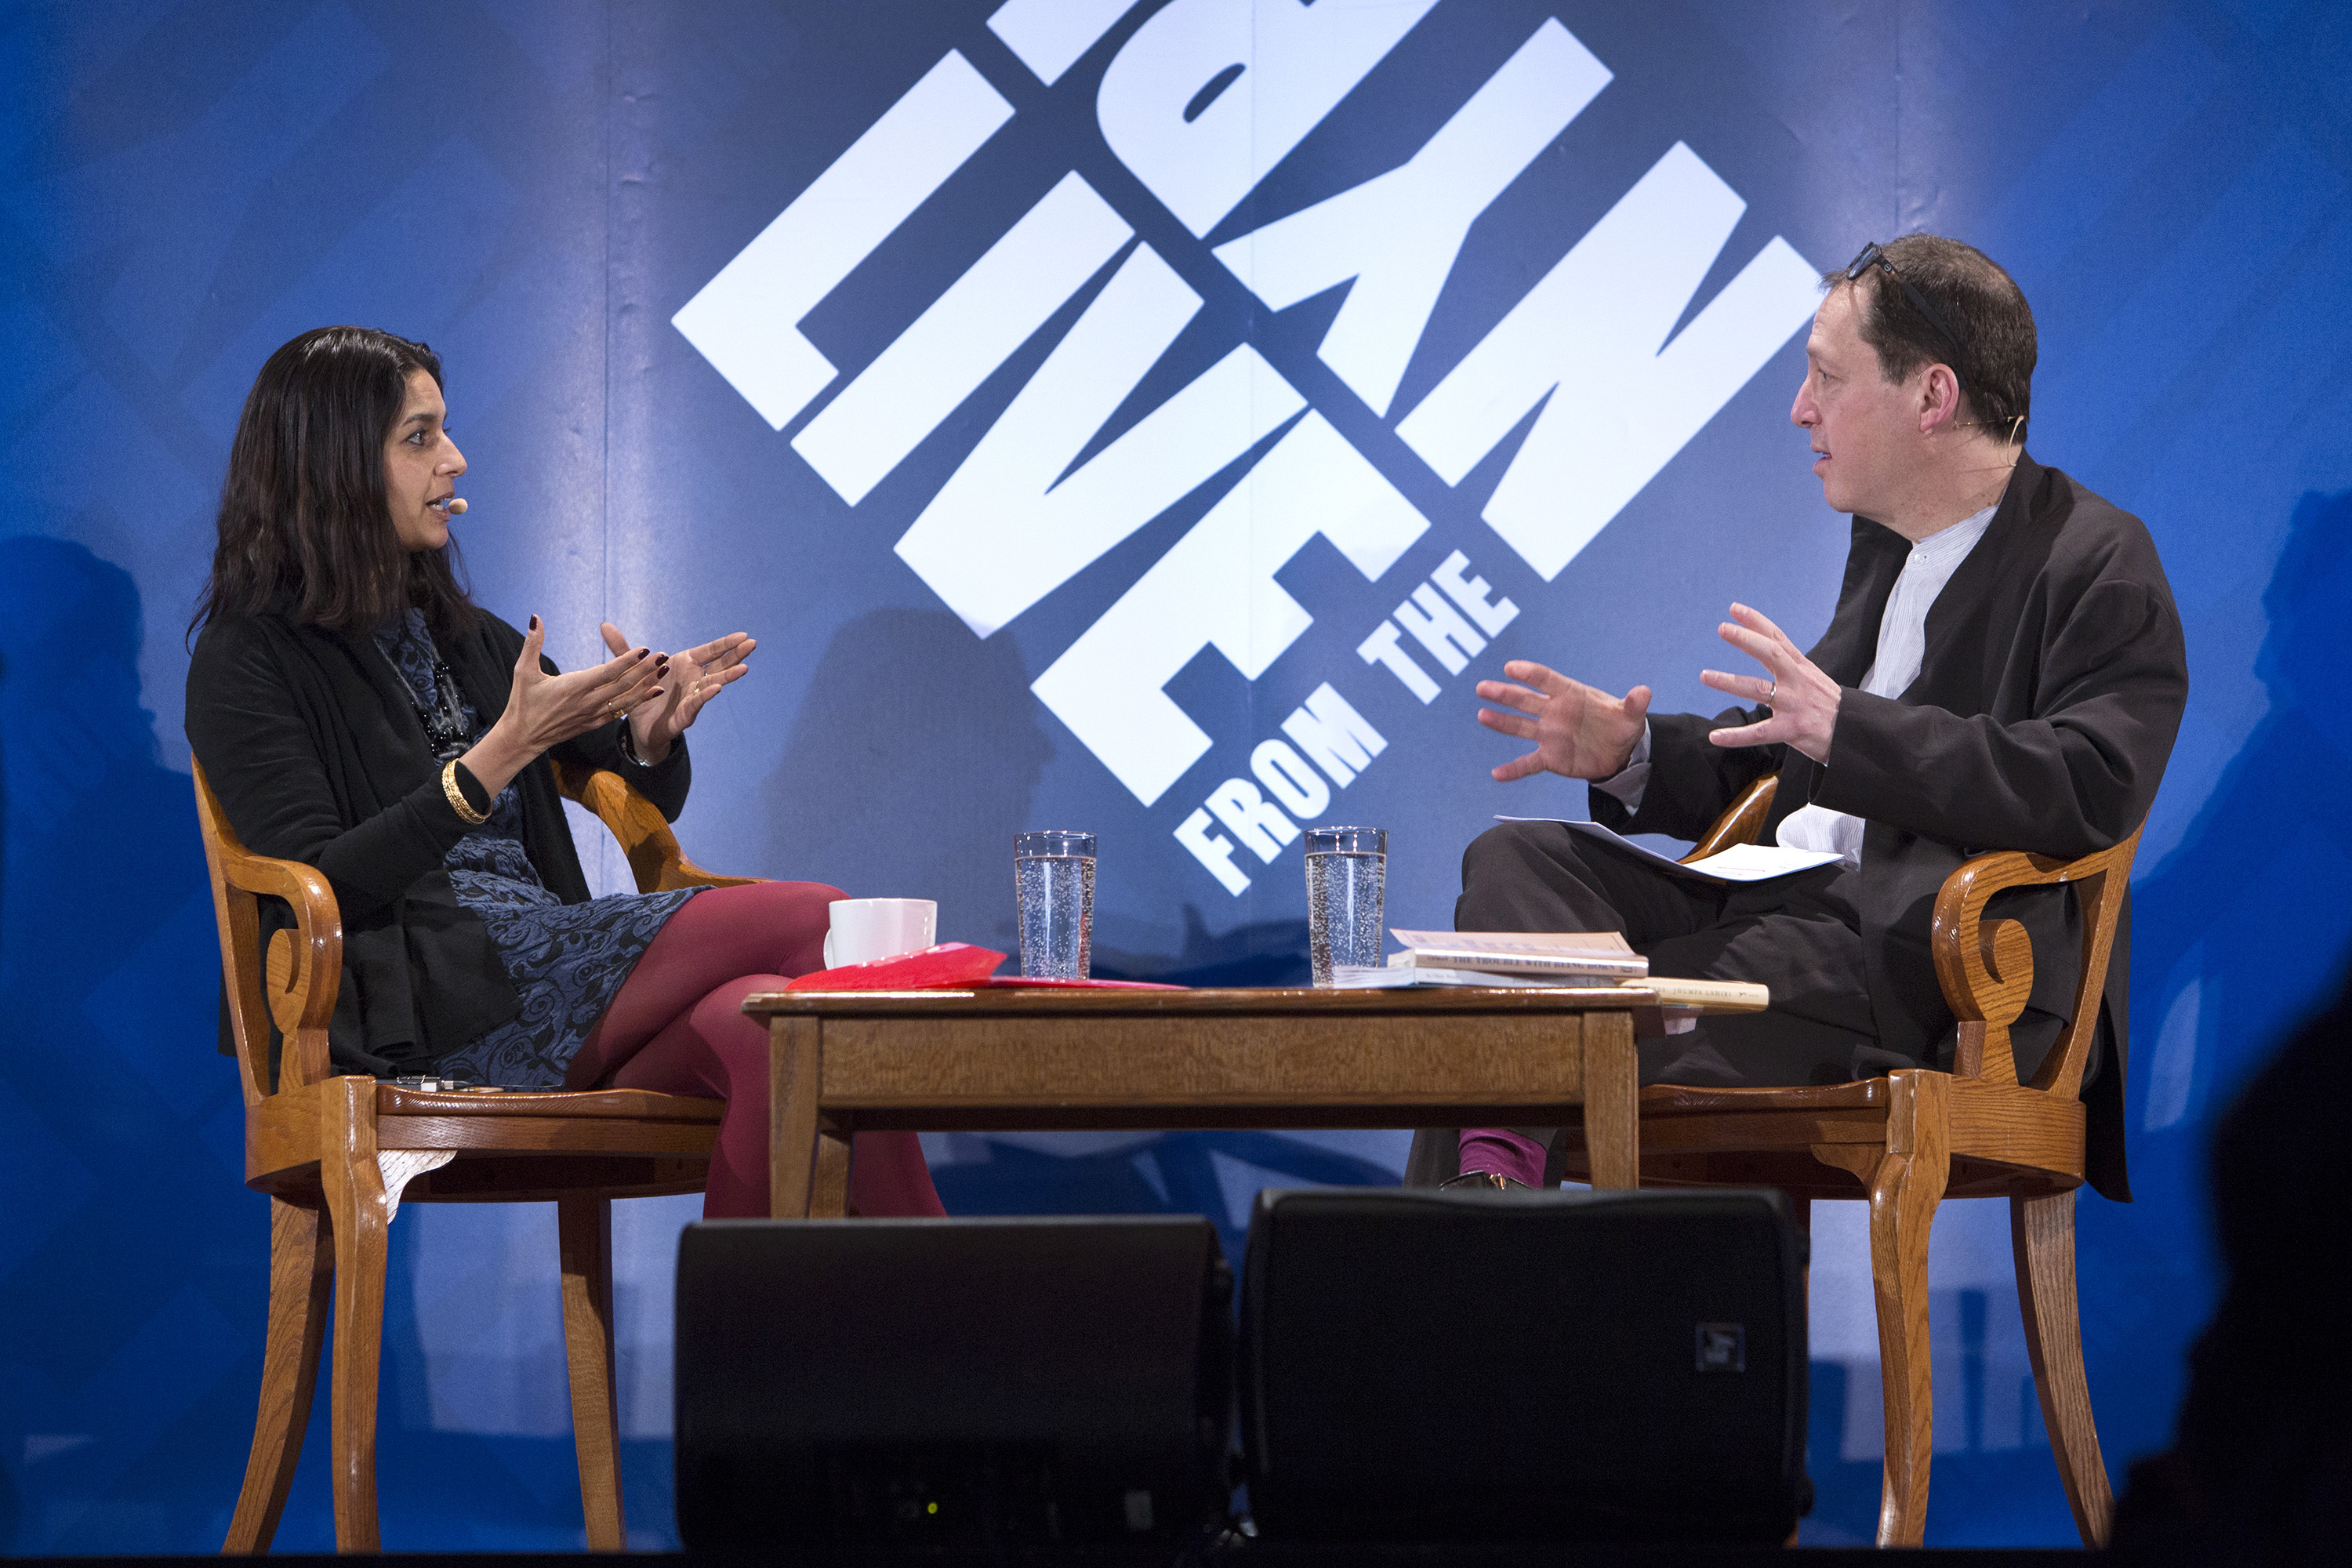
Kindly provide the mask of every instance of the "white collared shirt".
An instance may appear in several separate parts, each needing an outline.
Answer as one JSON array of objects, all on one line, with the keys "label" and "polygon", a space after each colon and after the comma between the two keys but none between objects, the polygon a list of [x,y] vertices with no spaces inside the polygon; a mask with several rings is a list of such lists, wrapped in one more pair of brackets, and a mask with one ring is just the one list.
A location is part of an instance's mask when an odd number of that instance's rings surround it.
[{"label": "white collared shirt", "polygon": [[[1914,544],[1883,611],[1874,660],[1860,689],[1875,696],[1895,700],[1918,678],[1924,658],[1926,619],[1938,595],[1990,526],[1998,502]],[[1848,865],[1859,865],[1864,825],[1862,818],[1808,804],[1783,819],[1776,837],[1784,847],[1837,851]]]},{"label": "white collared shirt", "polygon": [[[1998,506],[1997,502],[1913,545],[1883,612],[1874,659],[1860,688],[1872,694],[1895,700],[1917,679],[1925,657],[1925,622],[1937,596],[1988,529]],[[1861,818],[1807,804],[1782,820],[1776,837],[1786,847],[1838,852],[1849,865],[1858,865],[1864,825]],[[1649,769],[1650,736],[1647,723],[1624,771],[1591,786],[1613,795],[1630,810],[1638,809]]]}]

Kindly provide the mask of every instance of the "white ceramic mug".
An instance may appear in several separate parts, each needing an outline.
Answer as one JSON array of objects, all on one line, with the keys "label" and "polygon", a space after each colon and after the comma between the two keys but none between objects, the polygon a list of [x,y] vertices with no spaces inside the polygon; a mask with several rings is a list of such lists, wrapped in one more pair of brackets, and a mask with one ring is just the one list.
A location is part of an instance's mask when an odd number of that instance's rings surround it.
[{"label": "white ceramic mug", "polygon": [[823,946],[828,969],[918,952],[936,943],[936,901],[918,899],[876,898],[838,900],[829,904],[830,927]]}]

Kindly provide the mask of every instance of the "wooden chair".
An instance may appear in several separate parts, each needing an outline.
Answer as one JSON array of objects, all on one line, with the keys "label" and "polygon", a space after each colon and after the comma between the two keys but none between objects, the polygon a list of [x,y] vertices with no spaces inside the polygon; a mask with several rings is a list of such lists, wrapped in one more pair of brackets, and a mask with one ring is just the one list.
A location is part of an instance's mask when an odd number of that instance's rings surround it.
[{"label": "wooden chair", "polygon": [[[230,827],[199,763],[193,770],[246,1106],[247,1184],[271,1196],[271,1271],[263,1377],[252,1452],[224,1551],[266,1552],[276,1531],[304,1437],[332,1297],[331,1394],[333,1513],[340,1551],[379,1551],[374,1447],[388,1227],[404,1202],[554,1201],[558,1205],[563,1317],[583,1510],[592,1550],[624,1550],[612,1338],[611,1200],[702,1190],[721,1102],[636,1090],[574,1092],[426,1092],[330,1070],[327,1032],[341,979],[342,930],[327,879],[309,865],[251,854]],[[562,792],[597,813],[620,840],[641,890],[739,884],[686,861],[659,811],[613,773],[559,765]],[[297,922],[260,948],[259,898],[285,900]],[[284,1035],[276,1083],[270,1082],[268,1021]]]},{"label": "wooden chair", "polygon": [[[1769,1185],[1786,1190],[1807,1222],[1812,1198],[1867,1198],[1885,1399],[1885,1456],[1878,1543],[1916,1546],[1923,1537],[1933,1443],[1927,1275],[1929,1233],[1938,1202],[1948,1197],[2007,1197],[2024,1331],[2037,1393],[2061,1479],[2085,1545],[2105,1545],[2114,1510],[2089,1399],[2080,1338],[2074,1268],[2074,1204],[2084,1174],[2085,1120],[2078,1092],[2098,1016],[2108,958],[2139,831],[2113,847],[2070,862],[2013,851],[1971,858],[1947,879],[1932,913],[1931,941],[1940,985],[1959,1026],[1954,1070],[1910,1069],[1832,1086],[1749,1089],[1652,1086],[1640,1091],[1641,1180],[1644,1185]],[[2025,928],[2011,919],[1983,920],[1987,901],[2005,889],[2074,883],[2084,911],[2080,984],[2070,1026],[2029,1082],[2018,1080],[2009,1035],[2031,992],[2033,955]],[[1769,814],[1776,779],[1765,777],[1732,805],[1687,858],[1753,840]],[[1570,1130],[1570,1176],[1585,1172],[1580,1127]]]}]

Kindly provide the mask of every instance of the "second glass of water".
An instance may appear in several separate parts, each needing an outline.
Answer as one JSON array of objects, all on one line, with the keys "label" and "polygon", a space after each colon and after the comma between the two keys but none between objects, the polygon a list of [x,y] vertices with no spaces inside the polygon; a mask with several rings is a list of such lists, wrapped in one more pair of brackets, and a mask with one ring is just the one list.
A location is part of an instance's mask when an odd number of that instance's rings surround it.
[{"label": "second glass of water", "polygon": [[1307,830],[1305,860],[1307,894],[1311,976],[1315,986],[1330,986],[1335,965],[1378,966],[1381,961],[1385,868],[1385,831],[1371,827],[1326,826]]},{"label": "second glass of water", "polygon": [[1092,833],[1066,830],[1040,830],[1016,836],[1016,893],[1020,918],[1022,974],[1028,978],[1080,979],[1088,978],[1097,840]]}]

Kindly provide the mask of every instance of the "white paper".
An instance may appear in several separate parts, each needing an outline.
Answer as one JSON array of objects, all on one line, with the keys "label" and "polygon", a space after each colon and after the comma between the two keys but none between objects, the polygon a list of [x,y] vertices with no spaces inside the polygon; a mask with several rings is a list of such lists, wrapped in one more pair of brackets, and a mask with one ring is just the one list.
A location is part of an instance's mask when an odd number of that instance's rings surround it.
[{"label": "white paper", "polygon": [[1595,822],[1561,819],[1497,816],[1499,821],[1557,822],[1576,833],[1604,841],[1669,873],[1722,884],[1743,884],[1769,880],[1838,862],[1843,858],[1835,851],[1804,850],[1755,844],[1738,846],[1687,865],[1641,845]]}]

